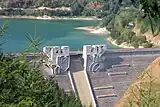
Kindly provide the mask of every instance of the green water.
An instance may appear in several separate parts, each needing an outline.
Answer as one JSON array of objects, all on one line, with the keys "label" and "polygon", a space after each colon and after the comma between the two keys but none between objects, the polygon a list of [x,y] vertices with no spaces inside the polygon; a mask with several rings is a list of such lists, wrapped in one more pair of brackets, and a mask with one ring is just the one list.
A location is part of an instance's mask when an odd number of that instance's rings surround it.
[{"label": "green water", "polygon": [[[54,20],[50,21],[42,20],[37,20],[17,19],[10,19],[9,22],[9,27],[6,32],[3,39],[6,43],[2,46],[1,47],[3,52],[21,52],[25,50],[28,47],[27,42],[28,41],[25,36],[26,35],[34,35],[35,29],[36,27],[36,35],[41,37],[44,41],[42,45],[41,46],[41,50],[43,46],[50,45],[58,45],[63,46],[61,45],[66,45],[71,47],[71,50],[76,50],[81,49],[83,45],[88,44],[107,44],[109,48],[113,48],[116,47],[109,43],[105,40],[106,36],[107,35],[100,36],[88,33],[87,31],[77,30],[73,29],[77,27],[88,26],[92,26],[97,25],[98,21],[94,21],[76,20]],[[2,25],[5,20],[4,19],[0,19],[0,25]]]}]

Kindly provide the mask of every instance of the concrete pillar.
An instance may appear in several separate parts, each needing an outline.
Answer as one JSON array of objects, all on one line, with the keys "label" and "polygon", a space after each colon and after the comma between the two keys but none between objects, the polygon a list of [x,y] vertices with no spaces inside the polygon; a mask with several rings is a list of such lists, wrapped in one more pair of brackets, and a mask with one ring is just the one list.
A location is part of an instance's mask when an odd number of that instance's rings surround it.
[{"label": "concrete pillar", "polygon": [[94,71],[94,67],[96,71],[97,69],[96,69],[98,66],[98,69],[103,69],[104,68],[104,64],[102,60],[101,61],[101,56],[104,54],[107,49],[106,45],[84,45],[83,48],[83,52],[84,66],[84,70]]},{"label": "concrete pillar", "polygon": [[69,56],[70,52],[70,50],[69,46],[62,46],[61,48],[62,52],[62,56],[66,56],[64,57]]},{"label": "concrete pillar", "polygon": [[51,48],[51,57],[50,57],[53,62],[54,60],[54,48]]},{"label": "concrete pillar", "polygon": [[43,46],[43,51],[50,59],[51,55],[51,50],[52,46],[46,46],[44,48]]},{"label": "concrete pillar", "polygon": [[61,72],[65,72],[69,69],[70,63],[70,50],[69,46],[62,46],[61,49]]},{"label": "concrete pillar", "polygon": [[83,66],[85,71],[87,71],[87,64],[88,66],[87,61],[87,57],[92,54],[90,53],[94,53],[91,51],[93,51],[92,49],[92,45],[84,45],[83,48],[83,53],[84,65]]}]

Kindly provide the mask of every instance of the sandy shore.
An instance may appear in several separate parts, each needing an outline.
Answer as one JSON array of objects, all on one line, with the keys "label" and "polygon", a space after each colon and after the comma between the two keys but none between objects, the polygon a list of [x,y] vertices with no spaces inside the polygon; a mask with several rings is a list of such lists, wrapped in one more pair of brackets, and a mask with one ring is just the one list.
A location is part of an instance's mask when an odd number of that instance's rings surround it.
[{"label": "sandy shore", "polygon": [[[110,32],[105,28],[96,27],[92,26],[87,26],[89,27],[79,27],[75,28],[75,29],[88,31],[89,33],[101,35],[110,34]],[[116,40],[114,40],[110,37],[105,39],[110,42],[112,44],[121,48],[135,48],[133,46],[129,46],[127,43],[123,43],[119,45],[116,43]]]},{"label": "sandy shore", "polygon": [[96,27],[92,26],[87,26],[89,27],[79,27],[75,28],[75,29],[88,31],[89,33],[101,35],[107,34],[111,33],[105,28]]},{"label": "sandy shore", "polygon": [[81,17],[55,17],[57,16],[52,17],[44,15],[45,16],[40,17],[42,16],[34,17],[36,16],[0,16],[0,19],[33,19],[46,20],[103,20],[98,18],[93,17],[89,17],[85,18]]}]

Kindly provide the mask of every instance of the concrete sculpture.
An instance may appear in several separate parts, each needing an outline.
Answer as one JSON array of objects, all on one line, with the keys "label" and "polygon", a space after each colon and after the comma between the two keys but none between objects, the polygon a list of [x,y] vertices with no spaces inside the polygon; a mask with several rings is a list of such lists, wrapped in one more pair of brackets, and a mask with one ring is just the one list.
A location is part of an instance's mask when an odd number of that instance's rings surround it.
[{"label": "concrete sculpture", "polygon": [[103,54],[105,53],[107,49],[106,45],[84,45],[83,48],[83,52],[84,66],[84,70],[89,71],[95,72],[98,71],[104,70],[104,64],[105,56],[103,59]]},{"label": "concrete sculpture", "polygon": [[49,59],[48,58],[49,66],[50,66],[53,73],[52,74],[54,73],[55,74],[65,73],[69,68],[70,62],[70,56],[69,54],[70,50],[69,46],[60,46],[62,47],[58,46],[45,46],[43,49],[43,51],[47,56]]}]

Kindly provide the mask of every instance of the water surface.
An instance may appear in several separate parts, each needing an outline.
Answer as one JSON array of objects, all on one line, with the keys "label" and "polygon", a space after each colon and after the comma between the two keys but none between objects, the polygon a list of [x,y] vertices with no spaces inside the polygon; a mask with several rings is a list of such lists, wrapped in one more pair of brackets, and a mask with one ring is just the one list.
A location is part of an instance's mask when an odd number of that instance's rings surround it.
[{"label": "water surface", "polygon": [[[77,27],[89,26],[93,26],[98,24],[99,23],[98,21],[88,20],[49,20],[40,20],[20,19],[10,19],[9,22],[9,27],[6,32],[3,39],[6,43],[2,46],[2,51],[5,52],[21,52],[25,50],[28,47],[27,42],[28,41],[25,35],[31,35],[33,36],[36,30],[36,35],[40,37],[44,40],[43,44],[41,45],[41,49],[43,46],[50,45],[61,45],[59,46],[65,45],[70,46],[72,50],[76,50],[81,49],[83,45],[88,44],[103,44],[107,43],[109,48],[113,48],[116,47],[106,41],[106,35],[100,36],[93,34],[91,34],[86,31],[79,30],[73,29]],[[5,20],[6,19],[0,19],[0,25],[2,25]]]}]

